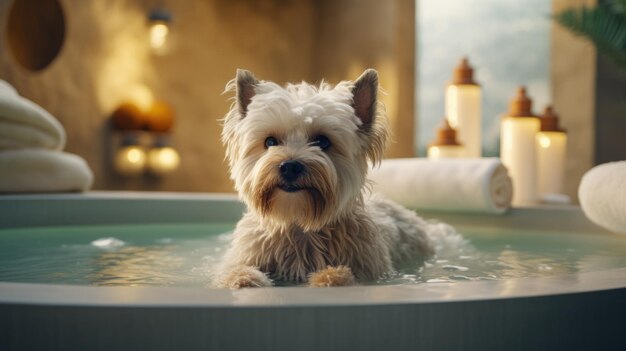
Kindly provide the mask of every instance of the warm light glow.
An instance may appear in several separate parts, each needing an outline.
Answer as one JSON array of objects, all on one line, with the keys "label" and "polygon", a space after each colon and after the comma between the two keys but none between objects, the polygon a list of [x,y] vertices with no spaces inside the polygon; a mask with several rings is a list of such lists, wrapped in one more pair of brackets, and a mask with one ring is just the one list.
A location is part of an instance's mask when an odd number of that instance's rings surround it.
[{"label": "warm light glow", "polygon": [[169,31],[167,24],[160,22],[155,22],[150,27],[150,44],[153,49],[158,50],[162,49],[166,45],[167,38]]},{"label": "warm light glow", "polygon": [[142,152],[134,148],[129,150],[128,151],[126,155],[126,156],[129,162],[135,164],[140,163],[144,156]]},{"label": "warm light glow", "polygon": [[152,107],[155,100],[153,92],[145,85],[141,84],[135,84],[127,88],[128,90],[126,101],[131,102],[144,112],[149,111]]},{"label": "warm light glow", "polygon": [[150,62],[151,50],[147,38],[145,13],[137,11],[130,11],[124,6],[112,6],[94,2],[94,6],[101,12],[106,12],[106,16],[98,23],[99,28],[106,34],[106,39],[101,42],[100,53],[89,60],[89,74],[94,76],[94,88],[98,101],[99,111],[113,111],[122,103],[128,99],[129,88],[135,85],[152,81],[155,73]]},{"label": "warm light glow", "polygon": [[116,153],[114,163],[115,170],[120,174],[129,176],[141,174],[144,170],[146,163],[146,156],[144,150],[140,146],[134,145],[121,147]]},{"label": "warm light glow", "polygon": [[433,146],[429,148],[428,153],[428,158],[439,158],[440,152],[440,151],[439,147],[435,146]]},{"label": "warm light glow", "polygon": [[177,169],[180,163],[180,157],[176,150],[171,147],[158,147],[150,150],[148,154],[148,164],[150,171],[156,174],[161,175],[168,173]]},{"label": "warm light glow", "polygon": [[461,145],[433,145],[428,148],[427,157],[430,159],[455,158],[460,158],[464,156],[464,147]]},{"label": "warm light glow", "polygon": [[550,138],[548,136],[544,135],[538,135],[538,139],[539,143],[542,148],[549,148],[551,144]]}]

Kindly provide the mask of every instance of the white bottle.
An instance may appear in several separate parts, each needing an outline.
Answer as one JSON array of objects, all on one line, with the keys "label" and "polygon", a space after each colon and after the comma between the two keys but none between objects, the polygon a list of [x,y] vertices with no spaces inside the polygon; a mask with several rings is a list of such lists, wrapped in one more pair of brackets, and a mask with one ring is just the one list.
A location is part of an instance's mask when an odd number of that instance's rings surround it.
[{"label": "white bottle", "polygon": [[476,158],[481,157],[481,87],[473,79],[473,69],[469,64],[467,58],[463,58],[459,65],[455,68],[454,73],[453,80],[446,89],[446,114],[451,126],[456,129],[458,137],[460,143],[464,145],[465,153],[464,157]]},{"label": "white bottle", "polygon": [[532,102],[527,96],[525,87],[520,87],[516,97],[511,101],[510,110],[501,120],[501,134],[500,157],[503,163],[507,167],[513,183],[513,198],[512,205],[517,206],[526,206],[538,203],[537,186],[536,134],[540,131],[540,120],[531,112]]},{"label": "white bottle", "polygon": [[540,120],[541,127],[536,136],[538,163],[538,185],[539,193],[544,202],[551,202],[550,199],[557,198],[567,198],[563,193],[563,187],[565,164],[567,137],[566,131],[560,128],[558,124],[558,117],[554,112],[551,106],[547,106]]}]

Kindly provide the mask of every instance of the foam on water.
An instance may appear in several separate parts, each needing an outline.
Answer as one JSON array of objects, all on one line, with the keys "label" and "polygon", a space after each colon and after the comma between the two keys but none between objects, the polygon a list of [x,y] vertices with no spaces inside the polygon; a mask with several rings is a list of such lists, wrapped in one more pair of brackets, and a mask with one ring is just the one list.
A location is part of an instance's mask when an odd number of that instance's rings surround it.
[{"label": "foam on water", "polygon": [[120,247],[125,245],[125,242],[121,240],[114,238],[111,237],[107,238],[103,238],[92,241],[91,244],[93,246],[105,249],[110,249]]},{"label": "foam on water", "polygon": [[[0,281],[65,284],[134,286],[147,285],[205,287],[210,285],[211,275],[229,243],[233,224],[169,224],[162,225],[91,226],[11,229],[0,230]],[[576,235],[565,233],[553,233],[462,231],[462,236],[445,224],[433,224],[432,241],[437,254],[425,262],[418,261],[404,266],[373,284],[426,284],[548,276],[622,267],[626,267],[626,238],[604,235]]]}]

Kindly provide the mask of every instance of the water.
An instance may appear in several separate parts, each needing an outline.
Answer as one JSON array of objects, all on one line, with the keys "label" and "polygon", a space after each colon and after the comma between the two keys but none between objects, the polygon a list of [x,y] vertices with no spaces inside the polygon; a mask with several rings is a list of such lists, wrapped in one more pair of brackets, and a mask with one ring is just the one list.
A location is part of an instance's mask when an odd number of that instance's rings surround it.
[{"label": "water", "polygon": [[[0,230],[0,281],[38,283],[123,286],[148,285],[198,287],[210,286],[211,274],[228,244],[233,224],[173,224],[84,226],[10,229]],[[491,230],[461,230],[465,241],[451,240],[442,243],[437,256],[422,264],[408,264],[398,271],[372,284],[435,284],[443,282],[455,282],[549,276],[626,267],[626,238],[607,235],[583,235],[564,233],[498,232]]]}]

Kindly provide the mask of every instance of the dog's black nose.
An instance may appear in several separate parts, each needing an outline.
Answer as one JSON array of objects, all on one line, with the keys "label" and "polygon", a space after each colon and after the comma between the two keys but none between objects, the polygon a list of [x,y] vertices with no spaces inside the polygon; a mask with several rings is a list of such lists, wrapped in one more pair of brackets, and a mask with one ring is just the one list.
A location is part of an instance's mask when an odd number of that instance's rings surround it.
[{"label": "dog's black nose", "polygon": [[290,182],[295,180],[302,174],[304,170],[304,166],[298,161],[291,160],[287,161],[281,163],[279,167],[280,173],[284,180]]}]

